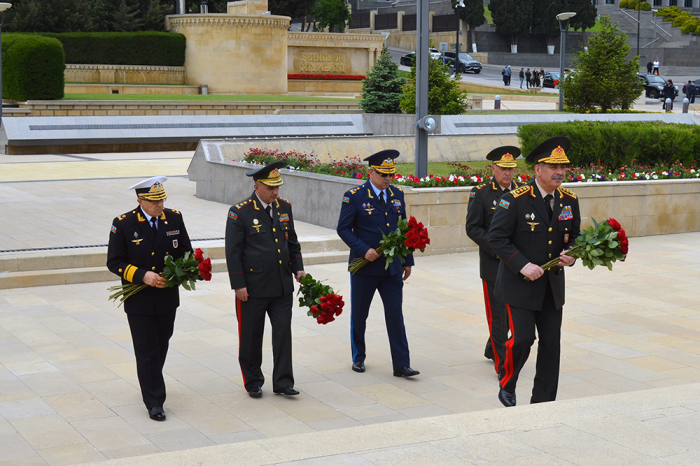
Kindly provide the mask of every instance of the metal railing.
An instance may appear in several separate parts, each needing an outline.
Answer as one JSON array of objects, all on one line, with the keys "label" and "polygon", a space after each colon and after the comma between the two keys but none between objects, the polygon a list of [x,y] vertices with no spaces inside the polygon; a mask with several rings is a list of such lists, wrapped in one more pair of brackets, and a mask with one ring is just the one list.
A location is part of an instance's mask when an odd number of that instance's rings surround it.
[{"label": "metal railing", "polygon": [[653,40],[647,44],[641,47],[642,48],[646,48],[658,41],[662,39],[659,37],[657,37],[657,38]]},{"label": "metal railing", "polygon": [[[660,31],[664,33],[670,37],[672,37],[671,33],[663,29],[659,24],[660,23],[655,23],[655,22],[652,15],[652,19],[650,21],[651,24],[655,24],[655,28]],[[623,9],[618,10],[630,18],[635,22],[637,22],[637,18],[623,10]]]}]

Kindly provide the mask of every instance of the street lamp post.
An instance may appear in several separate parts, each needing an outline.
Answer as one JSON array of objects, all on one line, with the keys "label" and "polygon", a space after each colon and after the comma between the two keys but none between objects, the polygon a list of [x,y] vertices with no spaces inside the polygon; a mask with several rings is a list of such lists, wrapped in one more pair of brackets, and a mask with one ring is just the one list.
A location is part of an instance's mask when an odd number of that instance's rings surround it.
[{"label": "street lamp post", "polygon": [[454,72],[457,76],[460,66],[460,60],[459,56],[460,50],[460,18],[459,9],[460,7],[464,8],[465,6],[463,0],[459,0],[459,2],[455,5],[456,19],[457,19],[456,24],[456,31],[455,54]]},{"label": "street lamp post", "polygon": [[637,24],[638,22],[637,29],[637,42],[636,55],[639,56],[640,54],[640,34],[641,14],[641,4],[640,2],[637,6],[638,10],[638,17]]},{"label": "street lamp post", "polygon": [[654,42],[656,39],[656,33],[657,35],[656,26],[656,13],[659,11],[655,9],[651,9],[654,20]]},{"label": "street lamp post", "polygon": [[565,39],[567,30],[568,30],[569,20],[577,14],[574,12],[564,12],[566,13],[561,13],[556,16],[557,21],[559,22],[561,39],[560,42],[560,63],[559,86],[559,111],[563,111],[563,90],[562,86],[564,78],[565,50],[566,43]]},{"label": "street lamp post", "polygon": [[5,2],[0,2],[0,12],[2,12],[2,16],[0,18],[0,129],[2,126],[2,67],[2,56],[1,47],[2,35],[1,37],[2,31],[2,27],[6,10],[13,6],[12,4]]},{"label": "street lamp post", "polygon": [[416,125],[415,158],[415,176],[421,178],[427,176],[428,132],[420,126],[420,122],[428,113],[428,71],[430,55],[429,54],[429,0],[417,0],[417,37],[416,60]]}]

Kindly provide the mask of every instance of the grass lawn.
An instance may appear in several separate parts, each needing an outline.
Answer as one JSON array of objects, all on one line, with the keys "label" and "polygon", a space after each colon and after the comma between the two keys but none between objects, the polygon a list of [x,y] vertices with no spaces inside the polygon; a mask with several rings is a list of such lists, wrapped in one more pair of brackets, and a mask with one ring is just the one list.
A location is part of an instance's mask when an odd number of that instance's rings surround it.
[{"label": "grass lawn", "polygon": [[[433,162],[428,164],[428,173],[440,176],[448,176],[455,172],[455,167],[451,166],[448,162]],[[414,174],[415,171],[415,167],[413,163],[400,163],[396,165],[397,172],[403,175]],[[482,161],[459,162],[474,168],[472,169],[485,169],[491,163],[486,160]],[[526,167],[524,160],[517,160],[518,166],[521,167]],[[486,153],[484,155],[485,158]]]},{"label": "grass lawn", "polygon": [[87,94],[65,94],[63,100],[103,100],[126,101],[190,101],[194,102],[199,101],[243,101],[266,102],[271,101],[312,102],[322,101],[345,102],[354,102],[355,99],[322,97],[287,95],[190,95],[168,94]]}]

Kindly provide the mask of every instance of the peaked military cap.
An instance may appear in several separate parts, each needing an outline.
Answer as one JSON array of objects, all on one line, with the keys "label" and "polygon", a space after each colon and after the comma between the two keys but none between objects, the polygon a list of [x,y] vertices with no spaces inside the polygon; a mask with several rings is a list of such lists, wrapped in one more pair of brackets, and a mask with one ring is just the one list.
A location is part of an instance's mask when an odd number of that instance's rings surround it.
[{"label": "peaked military cap", "polygon": [[515,146],[502,146],[493,150],[485,157],[496,165],[503,168],[513,168],[517,167],[516,159],[521,155],[521,150]]},{"label": "peaked military cap", "polygon": [[541,143],[528,154],[526,161],[533,163],[564,164],[570,163],[570,161],[566,155],[566,151],[571,147],[571,141],[566,137],[561,136],[551,138]]},{"label": "peaked military cap", "polygon": [[370,167],[382,174],[392,174],[396,173],[394,161],[400,154],[399,151],[392,149],[386,149],[388,150],[383,150],[371,155],[363,160],[368,162]]},{"label": "peaked military cap", "polygon": [[281,161],[277,161],[260,168],[246,172],[246,176],[253,177],[254,181],[258,181],[266,185],[273,187],[280,186],[284,183],[279,173],[279,169],[285,167],[285,163]]},{"label": "peaked military cap", "polygon": [[162,184],[167,180],[167,177],[161,176],[158,176],[149,178],[133,185],[127,189],[135,189],[137,196],[142,199],[155,202],[166,199],[167,195]]}]

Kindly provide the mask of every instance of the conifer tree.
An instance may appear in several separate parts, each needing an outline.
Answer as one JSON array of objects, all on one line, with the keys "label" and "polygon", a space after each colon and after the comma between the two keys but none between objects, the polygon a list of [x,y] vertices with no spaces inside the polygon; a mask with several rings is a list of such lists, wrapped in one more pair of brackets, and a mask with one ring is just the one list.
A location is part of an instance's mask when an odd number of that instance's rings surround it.
[{"label": "conifer tree", "polygon": [[518,36],[528,33],[532,25],[533,7],[533,0],[491,0],[489,6],[496,31],[510,36],[511,40],[512,52],[517,53]]},{"label": "conifer tree", "polygon": [[165,15],[169,14],[170,8],[161,4],[160,0],[150,0],[149,6],[143,21],[143,29],[149,31],[164,31],[165,25]]},{"label": "conifer tree", "polygon": [[121,0],[117,10],[114,14],[112,27],[115,32],[132,32],[140,29],[142,21],[139,17],[139,13],[140,13],[138,0]]},{"label": "conifer tree", "polygon": [[400,113],[400,101],[403,94],[402,87],[406,83],[406,79],[398,75],[398,65],[392,60],[385,46],[377,61],[367,75],[366,79],[362,82],[362,99],[359,105],[366,113]]},{"label": "conifer tree", "polygon": [[595,25],[597,14],[597,10],[594,4],[588,0],[568,0],[569,6],[568,5],[569,11],[575,12],[577,14],[570,21],[570,26],[575,30],[581,29],[582,32],[593,27]]}]

